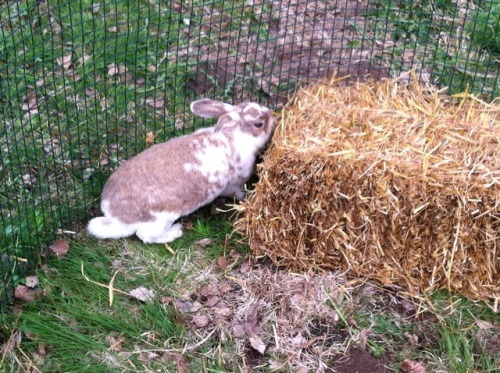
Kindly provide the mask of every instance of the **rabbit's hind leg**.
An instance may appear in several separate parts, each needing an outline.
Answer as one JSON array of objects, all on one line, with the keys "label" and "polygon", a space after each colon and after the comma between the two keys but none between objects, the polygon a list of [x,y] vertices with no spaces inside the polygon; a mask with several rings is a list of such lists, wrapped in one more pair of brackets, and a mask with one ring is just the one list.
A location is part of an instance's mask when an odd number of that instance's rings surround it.
[{"label": "rabbit's hind leg", "polygon": [[180,223],[173,224],[175,220],[181,217],[177,214],[171,213],[155,213],[156,219],[154,222],[145,222],[140,224],[137,229],[136,234],[144,243],[165,243],[170,242],[183,235],[182,228]]}]

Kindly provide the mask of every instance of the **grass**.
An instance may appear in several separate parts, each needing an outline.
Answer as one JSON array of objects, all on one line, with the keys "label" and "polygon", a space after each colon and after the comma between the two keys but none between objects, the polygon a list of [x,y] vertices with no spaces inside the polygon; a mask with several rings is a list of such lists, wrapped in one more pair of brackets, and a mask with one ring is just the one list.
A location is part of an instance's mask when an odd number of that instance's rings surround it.
[{"label": "grass", "polygon": [[[187,301],[211,281],[227,281],[230,276],[244,283],[259,284],[243,271],[246,247],[228,236],[231,229],[227,219],[203,213],[188,220],[187,235],[170,246],[175,255],[161,245],[146,246],[133,239],[104,244],[80,235],[82,221],[95,212],[99,193],[110,172],[126,159],[151,144],[206,124],[190,116],[187,105],[200,94],[194,89],[198,73],[204,73],[205,62],[199,63],[197,43],[217,49],[219,41],[231,36],[246,40],[252,36],[263,42],[271,36],[270,23],[278,22],[273,5],[249,5],[243,0],[204,2],[196,0],[189,5],[174,1],[116,1],[94,6],[92,0],[26,1],[0,3],[0,180],[3,189],[0,198],[0,305],[8,302],[16,285],[24,283],[25,272],[37,266],[39,255],[58,231],[77,231],[67,259],[52,258],[37,272],[43,297],[1,317],[0,344],[21,339],[1,352],[2,371],[11,372],[32,370],[53,371],[182,371],[186,365],[193,371],[235,371],[244,366],[261,366],[260,371],[272,371],[270,361],[279,361],[292,370],[310,364],[309,356],[334,365],[333,353],[342,354],[350,346],[362,346],[366,337],[365,351],[374,356],[390,356],[390,366],[395,372],[404,358],[425,362],[431,371],[493,372],[498,365],[498,356],[487,348],[498,335],[498,327],[486,327],[478,321],[499,322],[487,306],[437,294],[429,301],[436,307],[402,312],[396,310],[408,301],[381,291],[371,285],[345,288],[341,297],[328,306],[331,314],[343,314],[343,321],[330,325],[316,315],[302,320],[326,345],[304,349],[299,357],[274,347],[276,323],[264,325],[269,350],[262,356],[243,339],[224,332],[227,319],[212,328],[193,328],[191,313],[183,311],[174,301],[161,302],[162,297]],[[415,66],[430,81],[449,86],[452,92],[467,89],[494,97],[498,96],[498,6],[493,2],[469,9],[457,8],[448,0],[418,2],[378,0],[367,15],[370,27],[360,30],[365,41],[385,43],[383,53],[376,56],[396,75]],[[223,84],[211,70],[209,94],[230,101],[239,85],[259,98],[255,72],[246,69],[244,75],[237,75]],[[114,288],[127,292],[142,285],[157,290],[154,303],[144,303],[118,293],[110,307],[108,290],[86,280],[81,271],[82,262],[87,278],[108,285],[116,273]],[[231,283],[236,293],[227,304],[249,296],[255,307],[275,298],[267,294],[252,293]],[[246,315],[253,308],[238,304],[237,315]],[[288,298],[283,297],[269,308],[277,312]],[[288,91],[291,82],[279,81],[277,91]],[[206,237],[213,241],[201,249],[197,242]],[[290,337],[282,336],[282,344],[298,336],[295,329]],[[219,258],[224,257],[230,265],[221,270]],[[351,41],[347,48],[357,48],[364,43]],[[252,270],[258,274],[267,264]],[[411,335],[418,336],[418,343],[412,342]],[[274,13],[263,19],[264,12]]]},{"label": "grass", "polygon": [[[494,372],[500,360],[495,344],[499,337],[498,316],[484,304],[471,302],[445,293],[435,293],[427,303],[418,304],[409,299],[401,298],[376,284],[363,282],[350,286],[339,276],[336,281],[319,273],[320,281],[343,290],[329,292],[329,306],[321,311],[322,319],[304,312],[295,313],[287,307],[288,296],[277,302],[279,296],[273,288],[262,287],[246,297],[241,291],[256,281],[263,283],[278,281],[272,286],[285,288],[298,279],[297,275],[274,268],[264,261],[253,265],[247,273],[243,269],[248,249],[231,233],[232,229],[226,215],[213,215],[208,207],[185,221],[186,235],[166,249],[164,245],[146,245],[135,239],[104,242],[80,235],[70,239],[70,250],[66,258],[51,257],[37,273],[41,295],[34,302],[18,304],[14,312],[1,315],[0,345],[17,338],[18,342],[1,349],[1,369],[6,372],[43,371],[92,372],[164,371],[235,372],[246,366],[264,372],[269,371],[280,362],[282,372],[298,369],[289,356],[295,356],[302,365],[311,368],[320,361],[326,366],[333,367],[340,356],[348,354],[350,349],[362,349],[367,356],[383,358],[390,371],[396,371],[404,359],[425,364],[430,371],[477,372]],[[229,308],[235,320],[244,312],[244,319],[249,321],[254,309],[259,309],[258,335],[268,346],[263,355],[250,348],[248,337],[237,336],[234,328],[225,326],[214,316]],[[299,332],[307,339],[309,329],[311,333],[310,347],[293,351],[277,348],[273,341],[285,346],[288,333],[295,338]],[[127,295],[131,290],[142,286],[155,290],[153,302],[141,302]],[[215,280],[219,290],[231,283],[233,289],[221,294],[219,304],[208,306],[211,294],[208,290]],[[293,330],[286,331],[272,320],[276,313],[282,321],[293,319]],[[326,322],[326,313],[339,315],[337,324]],[[208,324],[196,325],[196,317],[208,315]],[[109,289],[96,283],[117,289],[111,306]],[[236,261],[227,267],[221,266],[221,257]],[[185,306],[201,303],[199,311]]]},{"label": "grass", "polygon": [[[0,179],[4,192],[0,197],[0,252],[5,255],[2,263],[15,261],[17,269],[36,266],[39,251],[55,234],[57,229],[75,230],[95,209],[100,191],[109,174],[120,162],[155,142],[159,142],[205,124],[189,115],[188,104],[201,94],[197,89],[225,100],[232,100],[237,90],[252,92],[253,98],[263,94],[255,82],[266,80],[246,68],[223,82],[209,66],[217,61],[219,41],[234,40],[227,45],[228,53],[240,53],[235,39],[243,42],[252,37],[265,44],[272,36],[271,24],[279,23],[276,5],[250,5],[240,0],[204,2],[197,0],[189,5],[174,1],[122,1],[102,4],[89,0],[29,1],[1,3],[0,64],[0,145],[1,158]],[[493,2],[470,8],[456,7],[453,2],[445,0],[419,2],[378,0],[368,12],[367,26],[357,32],[374,46],[384,44],[382,54],[374,53],[373,58],[382,60],[395,76],[406,69],[417,68],[422,78],[450,87],[451,92],[468,90],[496,97],[498,93],[497,31],[498,6]],[[5,283],[15,284],[19,277],[3,263],[0,267],[0,276]],[[273,81],[279,92],[288,92],[297,82]],[[208,71],[207,86],[196,87],[198,76]],[[356,49],[364,44],[354,39],[346,48]],[[7,291],[1,291],[0,300],[8,299]]]},{"label": "grass", "polygon": [[[175,257],[161,245],[146,245],[136,240],[117,241],[108,243],[101,243],[87,237],[77,237],[70,240],[71,248],[67,259],[51,258],[43,269],[37,272],[43,295],[39,300],[25,305],[18,313],[4,315],[1,334],[4,341],[16,330],[21,330],[24,340],[15,355],[2,356],[3,369],[24,370],[31,364],[43,371],[136,371],[138,365],[147,370],[158,369],[159,365],[168,368],[170,363],[147,358],[147,352],[159,354],[182,351],[187,343],[185,327],[179,320],[179,314],[171,304],[162,304],[161,299],[166,296],[178,297],[177,285],[190,275],[193,268],[186,268],[186,261],[196,259],[188,248],[201,238],[211,237],[211,243],[206,252],[207,257],[221,255],[225,237],[230,227],[226,220],[216,216],[194,221],[189,235],[172,244],[172,248],[176,253]],[[150,303],[141,303],[136,299],[119,294],[115,295],[113,306],[109,304],[109,290],[96,284],[109,284],[115,273],[114,288],[126,292],[142,286],[156,290],[157,297]],[[41,344],[47,347],[47,354],[39,357]],[[119,345],[112,347],[112,341],[122,340]]]},{"label": "grass", "polygon": [[497,28],[500,9],[495,1],[484,1],[475,6],[472,2],[459,3],[451,0],[403,1],[379,0],[373,3],[373,9],[368,11],[368,18],[374,31],[375,39],[381,42],[389,42],[380,58],[391,70],[393,75],[416,68],[420,79],[448,88],[449,93],[462,92],[466,90],[490,100],[495,98],[500,94],[498,83],[499,70],[498,59],[499,42]]}]

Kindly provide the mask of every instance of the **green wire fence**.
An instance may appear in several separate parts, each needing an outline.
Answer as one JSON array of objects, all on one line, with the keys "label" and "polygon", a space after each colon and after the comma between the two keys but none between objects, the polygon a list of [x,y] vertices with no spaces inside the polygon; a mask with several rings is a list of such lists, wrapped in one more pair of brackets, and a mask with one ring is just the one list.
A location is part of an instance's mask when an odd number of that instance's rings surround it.
[{"label": "green wire fence", "polygon": [[26,0],[22,1],[0,1],[0,186],[0,305],[9,303],[14,289],[27,270],[36,266],[41,253],[59,232],[81,230],[88,217],[96,213],[100,191],[109,174],[119,163],[153,143],[190,131],[205,124],[189,115],[189,103],[196,98],[210,97],[232,102],[256,100],[278,110],[298,85],[336,73],[357,78],[397,77],[413,68],[421,81],[448,88],[449,94],[467,90],[488,102],[499,96],[500,38],[500,5],[498,1],[437,0],[411,1],[374,0],[370,1],[301,0]]}]

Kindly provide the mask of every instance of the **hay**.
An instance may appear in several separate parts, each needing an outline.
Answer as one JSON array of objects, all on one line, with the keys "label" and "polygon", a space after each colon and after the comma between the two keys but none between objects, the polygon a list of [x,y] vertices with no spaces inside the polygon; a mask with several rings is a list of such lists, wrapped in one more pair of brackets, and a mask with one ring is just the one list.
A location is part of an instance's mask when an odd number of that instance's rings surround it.
[{"label": "hay", "polygon": [[260,180],[254,192],[242,206],[243,216],[236,224],[236,229],[248,237],[251,249],[257,255],[268,255],[276,264],[293,270],[322,269],[341,269],[392,285],[413,296],[443,288],[463,294],[473,299],[498,299],[500,295],[500,208],[500,107],[497,103],[487,104],[466,94],[456,97],[447,97],[430,88],[424,88],[415,83],[406,85],[399,81],[370,82],[347,86],[339,79],[333,78],[300,90],[282,112],[282,119],[263,162],[259,167]]}]

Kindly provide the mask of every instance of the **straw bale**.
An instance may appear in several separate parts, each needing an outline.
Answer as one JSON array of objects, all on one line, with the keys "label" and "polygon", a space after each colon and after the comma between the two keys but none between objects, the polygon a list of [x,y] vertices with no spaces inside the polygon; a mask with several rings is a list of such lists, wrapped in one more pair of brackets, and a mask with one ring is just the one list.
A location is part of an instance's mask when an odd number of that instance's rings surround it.
[{"label": "straw bale", "polygon": [[236,223],[236,229],[248,237],[251,250],[257,255],[268,255],[276,264],[293,270],[324,269],[341,269],[395,286],[402,292],[416,296],[426,292],[444,288],[461,293],[473,299],[498,299],[500,295],[500,108],[499,102],[487,104],[465,93],[457,97],[448,97],[433,89],[397,80],[346,85],[334,77],[300,90],[282,111],[282,118],[269,149],[258,169],[260,180],[255,190],[242,205],[243,215]]}]

